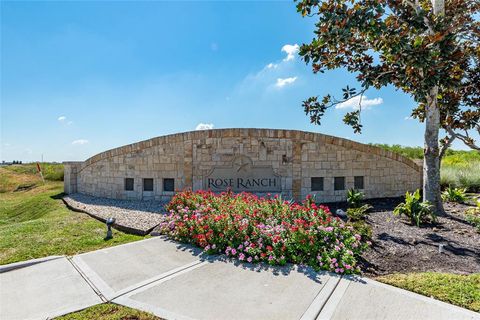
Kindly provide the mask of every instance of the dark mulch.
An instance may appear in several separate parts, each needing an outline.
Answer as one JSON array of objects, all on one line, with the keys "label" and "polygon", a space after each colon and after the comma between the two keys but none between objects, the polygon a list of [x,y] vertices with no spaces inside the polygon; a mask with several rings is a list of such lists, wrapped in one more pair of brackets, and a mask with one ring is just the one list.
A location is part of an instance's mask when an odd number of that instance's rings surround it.
[{"label": "dark mulch", "polygon": [[[409,221],[404,217],[393,216],[393,210],[397,204],[401,202],[402,198],[390,198],[388,199],[378,199],[367,201],[374,207],[372,213],[368,216],[367,222],[372,228],[372,246],[363,256],[363,271],[368,275],[374,276],[394,273],[419,272],[432,271],[465,274],[480,272],[480,235],[473,226],[467,223],[463,213],[472,206],[460,204],[445,204],[446,215],[438,218],[437,224],[418,227],[410,225]],[[328,205],[333,213],[340,208],[346,210],[346,204],[339,203]],[[440,253],[439,245],[444,245]]]}]

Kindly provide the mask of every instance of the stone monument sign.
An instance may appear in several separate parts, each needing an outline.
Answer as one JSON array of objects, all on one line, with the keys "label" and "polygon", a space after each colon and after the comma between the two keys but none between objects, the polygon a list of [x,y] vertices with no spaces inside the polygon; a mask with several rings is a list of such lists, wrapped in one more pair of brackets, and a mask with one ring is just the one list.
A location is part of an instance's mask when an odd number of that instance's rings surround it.
[{"label": "stone monument sign", "polygon": [[234,158],[231,166],[221,166],[215,167],[204,177],[204,188],[217,192],[231,190],[235,192],[272,193],[277,193],[282,191],[281,184],[281,177],[275,174],[272,166],[254,166],[252,159],[246,156],[241,155]]}]

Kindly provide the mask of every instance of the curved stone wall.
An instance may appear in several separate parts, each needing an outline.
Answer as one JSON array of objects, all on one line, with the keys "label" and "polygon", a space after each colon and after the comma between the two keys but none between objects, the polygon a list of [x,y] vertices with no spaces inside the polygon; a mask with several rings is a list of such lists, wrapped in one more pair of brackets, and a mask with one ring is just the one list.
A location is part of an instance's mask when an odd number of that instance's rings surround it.
[{"label": "curved stone wall", "polygon": [[[248,191],[260,194],[271,193],[282,193],[286,198],[303,199],[309,194],[314,195],[319,202],[329,202],[345,200],[346,189],[356,187],[362,190],[367,198],[402,196],[407,190],[414,190],[421,187],[421,168],[414,162],[397,154],[375,147],[336,137],[315,133],[292,130],[246,129],[217,129],[188,132],[163,136],[113,149],[96,155],[83,162],[65,162],[65,193],[78,192],[102,197],[126,199],[148,199],[167,200],[177,191],[189,188],[194,190],[205,189],[220,191],[230,188],[236,191]],[[153,191],[148,191],[152,182],[153,178]],[[174,191],[169,191],[173,185]]]}]

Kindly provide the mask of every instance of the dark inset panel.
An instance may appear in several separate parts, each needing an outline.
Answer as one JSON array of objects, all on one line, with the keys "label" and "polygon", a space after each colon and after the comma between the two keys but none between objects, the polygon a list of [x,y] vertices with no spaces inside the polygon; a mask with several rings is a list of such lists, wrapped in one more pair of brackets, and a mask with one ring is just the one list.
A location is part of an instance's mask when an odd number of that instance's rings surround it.
[{"label": "dark inset panel", "polygon": [[324,189],[324,178],[322,177],[311,177],[311,191],[323,191]]},{"label": "dark inset panel", "polygon": [[128,191],[133,191],[134,189],[134,178],[125,178],[125,190]]},{"label": "dark inset panel", "polygon": [[335,177],[334,180],[334,190],[345,190],[345,177]]},{"label": "dark inset panel", "polygon": [[152,178],[144,178],[143,181],[143,191],[153,191],[154,183]]},{"label": "dark inset panel", "polygon": [[163,181],[163,191],[174,191],[174,179],[172,178],[164,178]]},{"label": "dark inset panel", "polygon": [[354,179],[354,189],[364,189],[364,177],[362,176],[355,176]]}]

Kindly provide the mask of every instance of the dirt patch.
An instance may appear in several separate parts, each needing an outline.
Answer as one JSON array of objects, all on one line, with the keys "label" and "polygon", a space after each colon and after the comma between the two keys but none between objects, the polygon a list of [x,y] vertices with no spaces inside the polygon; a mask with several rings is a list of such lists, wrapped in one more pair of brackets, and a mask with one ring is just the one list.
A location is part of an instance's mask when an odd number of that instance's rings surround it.
[{"label": "dirt patch", "polygon": [[363,269],[365,273],[373,276],[401,272],[421,272],[430,271],[466,274],[480,272],[480,235],[473,226],[466,222],[464,213],[470,206],[459,204],[445,204],[446,216],[438,217],[437,224],[418,227],[410,225],[407,219],[398,217],[393,215],[393,209],[401,200],[389,199],[382,201],[379,206],[375,206],[375,200],[371,203],[376,209],[380,208],[384,210],[372,212],[367,219],[367,223],[372,227],[372,246],[364,255]]}]

